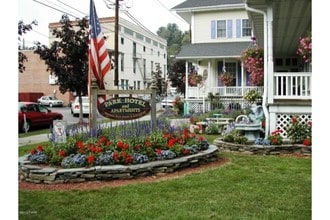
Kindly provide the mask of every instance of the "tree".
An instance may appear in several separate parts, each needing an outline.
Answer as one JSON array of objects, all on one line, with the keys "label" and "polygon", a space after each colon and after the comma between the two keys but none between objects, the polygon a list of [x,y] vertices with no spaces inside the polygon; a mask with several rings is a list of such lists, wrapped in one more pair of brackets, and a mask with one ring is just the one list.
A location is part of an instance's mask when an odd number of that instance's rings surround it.
[{"label": "tree", "polygon": [[177,88],[177,92],[180,93],[185,94],[185,61],[181,60],[179,60],[174,63],[171,69],[168,74],[168,78],[171,82],[171,87]]},{"label": "tree", "polygon": [[[82,106],[82,101],[81,96],[87,94],[88,90],[88,43],[89,39],[88,30],[88,20],[85,18],[76,20],[77,25],[73,26],[67,15],[63,15],[60,21],[61,26],[60,29],[54,29],[53,34],[59,41],[56,40],[51,43],[50,48],[37,42],[37,49],[33,52],[39,54],[40,58],[44,60],[48,71],[58,77],[59,90],[63,94],[68,91],[75,92],[79,97],[80,106]],[[82,108],[80,108],[80,113],[79,122],[82,123]]]},{"label": "tree", "polygon": [[190,31],[186,31],[183,33],[179,30],[177,25],[174,23],[170,23],[165,27],[160,27],[157,32],[159,36],[167,40],[167,64],[168,73],[167,73],[169,81],[171,81],[171,86],[177,88],[177,92],[184,94],[185,92],[185,83],[184,79],[185,73],[185,62],[180,60],[176,60],[175,58],[180,51],[182,46],[190,42]]},{"label": "tree", "polygon": [[155,78],[156,80],[156,84],[157,88],[156,95],[160,95],[159,96],[165,93],[167,88],[166,89],[165,80],[162,76],[162,73],[161,68],[159,64],[156,65],[156,69],[155,73],[153,70],[152,74]]},{"label": "tree", "polygon": [[[37,21],[35,20],[30,23],[31,24],[25,24],[21,19],[18,23],[18,38],[19,42],[21,41],[21,37],[22,35],[27,33],[27,32],[32,30],[32,25],[38,25]],[[24,63],[28,61],[27,57],[20,51],[18,51],[18,69],[20,73],[23,73],[25,69]],[[20,50],[21,49],[25,49],[23,45],[23,48],[21,48],[19,45],[18,49]]]}]

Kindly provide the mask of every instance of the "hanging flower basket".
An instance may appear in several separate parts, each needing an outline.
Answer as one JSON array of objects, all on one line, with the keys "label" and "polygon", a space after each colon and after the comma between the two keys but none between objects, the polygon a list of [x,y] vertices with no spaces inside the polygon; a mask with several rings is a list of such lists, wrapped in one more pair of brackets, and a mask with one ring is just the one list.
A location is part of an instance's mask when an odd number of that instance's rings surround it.
[{"label": "hanging flower basket", "polygon": [[299,41],[298,49],[297,50],[297,54],[301,56],[305,63],[306,63],[310,64],[312,59],[312,37],[310,36],[306,36],[308,37],[301,37]]},{"label": "hanging flower basket", "polygon": [[232,74],[228,72],[225,72],[221,74],[220,75],[219,77],[220,79],[223,83],[225,86],[231,86],[233,83],[234,78],[233,78]]},{"label": "hanging flower basket", "polygon": [[241,60],[243,64],[243,65],[250,74],[250,78],[249,79],[251,84],[255,86],[263,86],[264,78],[264,52],[262,48],[254,47],[246,50],[242,52]]}]

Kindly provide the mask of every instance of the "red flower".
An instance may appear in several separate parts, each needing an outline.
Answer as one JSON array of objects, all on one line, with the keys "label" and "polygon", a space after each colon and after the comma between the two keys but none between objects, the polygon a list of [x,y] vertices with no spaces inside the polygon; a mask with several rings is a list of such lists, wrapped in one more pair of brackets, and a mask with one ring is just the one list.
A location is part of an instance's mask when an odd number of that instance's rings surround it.
[{"label": "red flower", "polygon": [[311,140],[310,139],[306,139],[303,141],[303,145],[308,146],[312,145],[311,144]]},{"label": "red flower", "polygon": [[160,149],[156,149],[156,152],[159,156],[161,154],[162,150]]},{"label": "red flower", "polygon": [[114,152],[113,157],[114,160],[117,161],[118,161],[119,155],[117,152]]},{"label": "red flower", "polygon": [[183,149],[183,153],[184,155],[188,155],[190,153],[189,149],[185,149],[187,148]]},{"label": "red flower", "polygon": [[117,147],[121,148],[122,149],[124,145],[124,142],[122,141],[118,141],[117,143]]},{"label": "red flower", "polygon": [[200,142],[204,140],[204,137],[203,136],[199,136],[198,139]]},{"label": "red flower", "polygon": [[58,153],[59,156],[64,157],[66,156],[66,154],[64,150],[60,149]]},{"label": "red flower", "polygon": [[41,152],[42,150],[43,152],[43,148],[42,145],[38,145],[37,147],[37,151]]},{"label": "red flower", "polygon": [[84,148],[84,144],[83,141],[79,140],[81,141],[77,141],[76,144],[76,146],[80,149]]},{"label": "red flower", "polygon": [[312,126],[312,121],[308,121],[308,124],[311,128]]},{"label": "red flower", "polygon": [[32,149],[30,152],[31,155],[35,154],[37,151],[36,149]]},{"label": "red flower", "polygon": [[134,146],[134,150],[139,151],[140,150],[140,146],[141,145],[137,144]]},{"label": "red flower", "polygon": [[133,161],[133,157],[129,155],[125,158],[125,163],[128,164],[132,163]]},{"label": "red flower", "polygon": [[103,144],[106,143],[107,140],[105,136],[103,136],[99,138],[99,142]]},{"label": "red flower", "polygon": [[176,142],[174,138],[170,138],[172,139],[169,139],[167,146],[169,148],[171,148]]},{"label": "red flower", "polygon": [[91,155],[87,157],[87,160],[89,164],[93,164],[95,160],[95,159],[94,155]]},{"label": "red flower", "polygon": [[297,118],[295,117],[292,118],[292,123],[296,123],[297,122]]},{"label": "red flower", "polygon": [[145,146],[148,147],[152,146],[151,145],[151,142],[148,140],[145,141]]}]

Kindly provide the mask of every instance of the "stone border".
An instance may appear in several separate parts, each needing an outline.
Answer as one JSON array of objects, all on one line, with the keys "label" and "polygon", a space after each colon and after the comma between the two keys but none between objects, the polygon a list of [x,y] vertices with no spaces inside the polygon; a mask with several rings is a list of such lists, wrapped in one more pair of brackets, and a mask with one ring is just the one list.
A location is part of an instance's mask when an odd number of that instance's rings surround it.
[{"label": "stone border", "polygon": [[218,159],[218,147],[214,145],[210,145],[208,149],[195,154],[169,160],[155,161],[141,164],[127,165],[116,165],[100,166],[76,168],[71,168],[67,169],[51,167],[44,167],[37,165],[31,164],[31,162],[27,160],[27,156],[19,157],[19,176],[20,180],[34,183],[45,184],[70,183],[77,183],[89,181],[103,180],[130,179],[160,174],[161,173],[169,173],[189,167],[196,167],[200,165],[215,161]]},{"label": "stone border", "polygon": [[305,146],[301,144],[295,144],[269,145],[257,145],[253,144],[249,145],[245,145],[233,143],[230,143],[222,141],[221,138],[216,138],[213,143],[218,147],[221,152],[238,152],[250,154],[267,155],[293,154],[296,154],[304,156],[311,156],[312,154],[312,146]]}]

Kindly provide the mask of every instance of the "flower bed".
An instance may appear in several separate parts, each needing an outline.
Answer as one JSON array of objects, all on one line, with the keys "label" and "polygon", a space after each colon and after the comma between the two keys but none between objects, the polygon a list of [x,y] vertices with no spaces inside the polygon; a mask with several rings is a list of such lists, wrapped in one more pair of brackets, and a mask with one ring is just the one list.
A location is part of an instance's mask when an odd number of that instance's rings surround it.
[{"label": "flower bed", "polygon": [[306,156],[311,156],[312,154],[312,147],[310,146],[306,146],[302,144],[293,144],[271,145],[263,145],[249,144],[251,145],[245,144],[241,144],[224,142],[221,138],[217,138],[216,140],[215,138],[214,144],[218,147],[220,151],[225,152],[238,152],[250,154],[265,155],[277,155],[288,154]]},{"label": "flower bed", "polygon": [[62,183],[74,183],[90,181],[103,180],[130,179],[153,175],[158,175],[162,173],[169,173],[189,167],[194,167],[218,160],[218,149],[215,145],[211,145],[206,149],[195,154],[173,159],[156,161],[141,164],[121,165],[116,165],[98,166],[74,168],[63,169],[58,167],[54,167],[48,166],[31,164],[31,161],[27,160],[27,156],[21,157],[19,160],[19,172],[20,180],[35,183],[51,184]]},{"label": "flower bed", "polygon": [[209,144],[202,135],[192,132],[187,128],[180,126],[174,126],[166,121],[159,121],[158,129],[151,131],[149,122],[136,122],[124,125],[99,129],[88,133],[81,133],[71,134],[64,143],[60,143],[52,142],[46,145],[39,145],[32,149],[30,153],[21,159],[19,168],[21,180],[39,183],[52,183],[72,181],[77,182],[89,180],[122,179],[131,178],[142,176],[151,175],[160,172],[171,172],[188,166],[190,167],[215,160],[216,147],[213,147],[210,151]]}]

